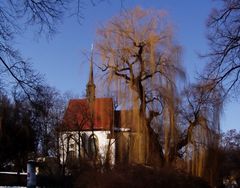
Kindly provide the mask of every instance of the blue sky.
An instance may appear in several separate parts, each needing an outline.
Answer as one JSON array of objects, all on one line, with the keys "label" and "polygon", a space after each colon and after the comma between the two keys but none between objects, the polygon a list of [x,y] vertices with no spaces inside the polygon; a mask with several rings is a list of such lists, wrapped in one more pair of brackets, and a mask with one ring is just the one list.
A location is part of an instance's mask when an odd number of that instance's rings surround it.
[{"label": "blue sky", "polygon": [[[183,48],[182,62],[188,73],[190,80],[194,80],[198,72],[200,72],[206,61],[198,57],[198,53],[202,53],[207,52],[208,47],[206,37],[206,28],[205,26],[206,20],[212,8],[217,6],[216,1],[208,0],[202,0],[198,1],[194,0],[122,0],[122,4],[120,0],[107,0],[95,6],[87,3],[82,11],[84,18],[80,26],[74,17],[68,18],[58,25],[58,33],[50,40],[43,37],[39,38],[37,35],[33,35],[28,32],[17,38],[17,46],[25,57],[30,59],[35,69],[44,74],[48,83],[62,92],[71,91],[81,96],[84,91],[88,77],[88,62],[86,57],[83,52],[90,51],[91,45],[96,38],[96,29],[102,24],[106,23],[111,17],[116,15],[124,8],[132,8],[136,6],[147,8],[163,9],[168,12],[169,17],[174,26],[176,39]],[[223,130],[233,128],[240,129],[237,117],[240,112],[240,102],[233,101],[231,104],[227,104],[221,121]]]}]

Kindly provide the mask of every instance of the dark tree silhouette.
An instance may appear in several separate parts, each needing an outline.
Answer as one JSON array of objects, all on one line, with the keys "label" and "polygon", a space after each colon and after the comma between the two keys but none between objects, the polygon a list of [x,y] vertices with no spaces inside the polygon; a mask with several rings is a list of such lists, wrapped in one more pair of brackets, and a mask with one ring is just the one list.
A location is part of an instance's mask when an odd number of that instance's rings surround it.
[{"label": "dark tree silhouette", "polygon": [[1,110],[0,115],[1,119],[0,126],[1,124],[0,135],[0,168],[7,170],[15,170],[20,171],[25,169],[27,160],[28,158],[28,154],[36,150],[36,146],[35,133],[31,125],[30,112],[27,107],[26,103],[20,102],[19,101],[11,102],[5,95],[1,94],[0,99],[0,108]]},{"label": "dark tree silhouette", "polygon": [[208,37],[210,48],[210,52],[206,56],[210,58],[210,62],[207,64],[206,69],[207,77],[203,76],[207,79],[209,79],[217,85],[222,86],[227,93],[234,88],[239,89],[240,60],[239,54],[240,52],[240,18],[239,20],[240,12],[240,0],[221,0],[221,8],[213,10],[209,17],[207,24],[208,32]]}]

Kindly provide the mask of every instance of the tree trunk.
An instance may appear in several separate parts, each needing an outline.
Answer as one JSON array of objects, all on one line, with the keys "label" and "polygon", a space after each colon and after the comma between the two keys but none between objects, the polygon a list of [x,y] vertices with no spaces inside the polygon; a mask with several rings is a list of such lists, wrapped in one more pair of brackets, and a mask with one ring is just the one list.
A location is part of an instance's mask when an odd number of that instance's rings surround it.
[{"label": "tree trunk", "polygon": [[146,98],[144,89],[142,84],[140,78],[136,78],[138,79],[134,80],[133,85],[132,89],[134,89],[137,93],[140,100],[140,106],[139,113],[140,125],[138,134],[141,140],[140,142],[139,140],[140,148],[140,162],[144,164],[155,166],[155,165],[160,166],[163,162],[163,157],[162,148],[159,142],[157,134],[154,131],[150,125],[152,118],[150,121],[146,116]]}]

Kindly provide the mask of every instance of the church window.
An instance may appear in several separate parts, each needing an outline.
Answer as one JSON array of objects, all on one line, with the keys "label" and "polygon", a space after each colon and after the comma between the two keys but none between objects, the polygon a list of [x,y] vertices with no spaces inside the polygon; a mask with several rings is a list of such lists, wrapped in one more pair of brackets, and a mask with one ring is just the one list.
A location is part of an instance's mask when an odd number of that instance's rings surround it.
[{"label": "church window", "polygon": [[87,153],[88,155],[88,137],[86,133],[84,133],[81,135],[82,147],[82,154],[84,158]]},{"label": "church window", "polygon": [[99,146],[98,139],[96,135],[92,134],[89,138],[89,156],[92,158],[96,158],[99,150]]}]

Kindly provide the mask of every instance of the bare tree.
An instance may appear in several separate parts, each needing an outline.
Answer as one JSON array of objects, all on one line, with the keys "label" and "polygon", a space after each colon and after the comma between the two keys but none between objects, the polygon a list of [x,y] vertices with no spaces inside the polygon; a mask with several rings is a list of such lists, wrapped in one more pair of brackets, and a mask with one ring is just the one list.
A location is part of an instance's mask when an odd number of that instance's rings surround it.
[{"label": "bare tree", "polygon": [[[37,90],[38,85],[41,85],[43,76],[37,73],[31,66],[30,62],[24,58],[18,50],[14,46],[14,39],[19,36],[27,30],[34,29],[39,34],[45,34],[50,37],[56,32],[58,23],[59,23],[63,20],[64,16],[68,16],[75,15],[79,21],[83,18],[82,11],[87,1],[76,0],[72,1],[58,0],[10,0],[0,1],[0,83],[2,88],[12,86],[16,88],[20,88],[27,96],[31,101],[31,94]],[[90,3],[93,5],[103,0],[92,0]]]},{"label": "bare tree", "polygon": [[14,100],[20,103],[25,103],[26,109],[29,113],[29,117],[31,121],[31,126],[35,132],[35,137],[38,147],[38,154],[46,156],[53,156],[57,154],[53,151],[56,149],[56,133],[55,128],[59,125],[61,120],[63,116],[64,110],[66,103],[63,98],[56,89],[46,85],[44,86],[39,86],[35,87],[34,92],[31,93],[31,100],[29,101],[23,93],[19,92],[15,92],[13,96]]},{"label": "bare tree", "polygon": [[31,94],[41,82],[43,77],[34,71],[29,62],[22,57],[19,51],[15,49],[13,44],[15,37],[20,35],[30,25],[35,26],[39,26],[38,32],[46,32],[53,33],[55,30],[56,22],[61,18],[64,6],[64,2],[55,0],[47,1],[26,0],[20,1],[12,0],[8,0],[0,3],[0,26],[1,30],[0,35],[0,72],[1,80],[2,84],[11,85],[12,81],[15,81],[14,87],[21,88],[28,97],[30,99]]},{"label": "bare tree", "polygon": [[216,84],[225,88],[227,94],[233,88],[239,89],[240,60],[239,54],[240,52],[240,21],[239,17],[240,13],[240,0],[232,0],[224,1],[226,0],[221,0],[221,8],[213,10],[209,17],[207,24],[208,32],[208,38],[210,46],[210,52],[206,56],[210,58],[210,62],[207,64],[206,68],[207,76],[204,76],[205,78],[215,82],[215,86]]},{"label": "bare tree", "polygon": [[[160,114],[163,97],[164,87],[175,88],[175,78],[178,73],[183,73],[179,61],[180,47],[174,43],[171,25],[167,21],[165,12],[153,10],[143,10],[138,7],[133,10],[122,12],[119,16],[112,19],[102,28],[98,30],[98,40],[96,45],[98,52],[102,58],[101,62],[98,66],[105,74],[105,79],[111,82],[115,80],[115,84],[125,88],[118,88],[119,92],[121,90],[127,91],[125,104],[129,105],[134,109],[139,109],[139,139],[142,140],[140,156],[143,163],[147,163],[157,158],[161,158],[162,151],[156,135],[151,126],[152,120]],[[153,152],[159,156],[152,157]],[[155,151],[150,153],[150,150]]]}]

